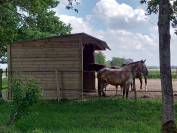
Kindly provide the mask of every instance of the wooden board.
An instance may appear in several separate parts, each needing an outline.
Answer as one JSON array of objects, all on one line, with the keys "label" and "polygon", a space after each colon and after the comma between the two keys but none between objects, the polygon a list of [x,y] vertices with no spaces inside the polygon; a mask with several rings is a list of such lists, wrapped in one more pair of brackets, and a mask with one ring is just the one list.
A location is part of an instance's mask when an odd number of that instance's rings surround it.
[{"label": "wooden board", "polygon": [[[22,44],[18,45],[19,44],[15,45],[12,46],[11,55],[12,77],[20,77],[23,79],[30,79],[35,80],[39,84],[43,91],[43,95],[45,99],[59,99],[66,98],[71,99],[80,98],[82,95],[82,57],[81,45],[75,43],[73,44],[65,43],[67,44],[57,45],[57,42],[53,41],[51,42],[53,43],[46,41],[33,42],[27,42],[26,41],[27,45]],[[56,76],[56,72],[57,70],[57,74]]]}]

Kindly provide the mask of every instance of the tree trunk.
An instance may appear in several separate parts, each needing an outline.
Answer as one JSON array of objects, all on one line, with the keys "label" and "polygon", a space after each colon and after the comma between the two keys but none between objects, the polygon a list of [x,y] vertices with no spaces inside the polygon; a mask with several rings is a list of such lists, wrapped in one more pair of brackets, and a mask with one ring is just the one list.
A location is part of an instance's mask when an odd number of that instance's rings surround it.
[{"label": "tree trunk", "polygon": [[170,17],[171,7],[169,1],[170,0],[160,0],[159,9],[159,19],[158,23],[159,33],[159,45],[160,63],[160,70],[161,80],[162,98],[162,102],[163,106],[162,113],[162,132],[165,133],[176,133],[175,119],[174,106],[173,93],[172,80],[171,71],[170,52]]}]

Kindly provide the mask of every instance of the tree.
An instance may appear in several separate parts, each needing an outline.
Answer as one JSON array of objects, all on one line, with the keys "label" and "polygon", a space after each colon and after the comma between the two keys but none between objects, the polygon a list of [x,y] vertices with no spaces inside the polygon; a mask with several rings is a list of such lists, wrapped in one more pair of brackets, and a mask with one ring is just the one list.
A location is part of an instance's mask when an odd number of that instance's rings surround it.
[{"label": "tree", "polygon": [[55,17],[55,12],[50,9],[54,8],[59,4],[58,0],[0,0],[0,57],[1,57],[6,54],[8,44],[11,44],[17,41],[29,39],[34,39],[43,38],[55,35],[61,35],[70,33],[71,29],[70,25],[67,25],[60,21],[58,17],[56,15]]},{"label": "tree", "polygon": [[105,58],[106,58],[104,54],[102,52],[99,52],[95,53],[95,59],[96,63],[101,64],[105,64]]},{"label": "tree", "polygon": [[107,60],[105,63],[105,64],[107,67],[111,67],[111,60]]},{"label": "tree", "polygon": [[172,80],[171,71],[170,52],[170,21],[172,21],[172,25],[174,28],[177,24],[177,1],[171,1],[172,5],[171,5],[169,0],[141,0],[141,3],[146,3],[147,5],[147,14],[151,15],[149,14],[155,13],[155,14],[159,13],[158,21],[159,41],[159,49],[160,69],[161,80],[162,98],[163,110],[162,121],[162,132],[167,133],[175,133],[177,132],[175,122],[174,104],[173,93]]},{"label": "tree", "polygon": [[[45,38],[51,36],[62,35],[67,34],[71,32],[71,26],[65,24],[61,21],[59,19],[51,9],[57,6],[59,2],[57,1],[59,0],[0,0],[0,58],[3,59],[6,55],[7,49],[7,45],[14,43],[14,42],[19,41],[30,39],[34,39]],[[1,61],[1,63],[5,63],[2,60]],[[1,90],[0,92],[0,97],[1,95]]]},{"label": "tree", "polygon": [[113,57],[111,62],[111,66],[122,66],[122,65],[124,62],[124,58],[117,57]]}]

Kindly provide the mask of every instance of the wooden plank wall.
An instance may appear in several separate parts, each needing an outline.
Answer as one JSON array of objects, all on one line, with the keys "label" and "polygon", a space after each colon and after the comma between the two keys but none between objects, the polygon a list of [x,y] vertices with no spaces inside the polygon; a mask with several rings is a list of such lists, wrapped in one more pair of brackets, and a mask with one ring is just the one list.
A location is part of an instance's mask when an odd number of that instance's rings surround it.
[{"label": "wooden plank wall", "polygon": [[[72,99],[81,98],[82,96],[82,54],[81,47],[82,46],[77,43],[60,42],[60,41],[57,42],[56,38],[53,40],[48,41],[44,40],[34,41],[30,42],[26,42],[18,44],[15,44],[11,46],[11,65],[12,76],[14,77],[18,76],[30,79],[36,80],[40,85],[43,90],[43,94],[44,98],[49,99],[58,99],[58,96],[59,96],[61,97],[59,99],[63,98]],[[58,86],[60,90],[56,90]],[[58,82],[56,82],[56,78],[58,79]],[[56,76],[56,70],[58,75]],[[60,91],[60,94],[58,95],[58,94]]]}]

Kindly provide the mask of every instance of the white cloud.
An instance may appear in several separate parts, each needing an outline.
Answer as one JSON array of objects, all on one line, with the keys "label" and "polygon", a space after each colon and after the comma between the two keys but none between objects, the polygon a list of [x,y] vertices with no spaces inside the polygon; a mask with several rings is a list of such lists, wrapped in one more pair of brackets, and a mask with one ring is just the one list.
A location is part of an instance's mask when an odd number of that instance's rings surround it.
[{"label": "white cloud", "polygon": [[[106,41],[110,47],[111,49],[111,51],[106,51],[105,53],[108,59],[112,58],[114,56],[124,57],[127,58],[131,58],[135,60],[145,59],[146,57],[148,64],[154,64],[156,57],[158,58],[158,46],[151,36],[142,34],[137,32],[137,33],[132,32],[127,30],[113,29],[108,28],[105,30],[97,30],[93,27],[91,25],[87,20],[89,20],[88,18],[84,19],[79,17],[63,15],[59,15],[60,19],[66,23],[70,23],[72,27],[73,28],[72,33],[84,32],[101,39]],[[148,61],[152,60],[152,62],[148,62]]]},{"label": "white cloud", "polygon": [[86,22],[83,18],[73,16],[61,15],[59,16],[61,21],[65,22],[67,24],[71,24],[72,29],[73,27],[72,33],[87,32],[85,33],[91,34],[93,33],[93,29],[90,24]]},{"label": "white cloud", "polygon": [[94,15],[97,16],[103,20],[107,23],[109,27],[115,29],[115,28],[120,29],[130,29],[130,28],[134,29],[139,27],[142,25],[146,24],[148,20],[147,15],[146,17],[145,12],[144,10],[139,8],[140,9],[134,9],[130,6],[124,3],[120,4],[115,0],[101,0],[97,2],[94,11]]},{"label": "white cloud", "polygon": [[[152,34],[142,34],[141,31],[136,31],[132,30],[132,29],[137,27],[143,31],[144,29],[141,29],[143,24],[145,25],[147,21],[143,19],[146,17],[143,9],[134,9],[130,6],[126,4],[120,4],[118,3],[114,0],[99,0],[95,6],[94,11],[92,14],[88,14],[84,17],[81,17],[69,15],[58,15],[62,21],[69,25],[70,22],[72,29],[73,27],[72,33],[84,32],[101,39],[106,41],[112,50],[110,52],[109,50],[105,52],[107,59],[117,56],[119,57],[130,58],[135,59],[133,60],[147,59],[147,64],[150,65],[157,65],[158,63],[158,45],[157,29],[156,27],[152,27],[152,25],[145,26],[142,28],[146,28],[145,30],[154,31]],[[100,29],[99,31],[97,27],[98,27],[103,24],[106,27],[102,28],[98,28]],[[102,19],[98,20],[98,15],[100,19],[101,18]],[[96,20],[98,22],[92,22]]]},{"label": "white cloud", "polygon": [[108,59],[112,58],[112,56],[116,56],[120,57],[131,58],[135,60],[146,59],[147,59],[147,63],[152,65],[153,64],[157,64],[156,61],[158,58],[158,46],[157,44],[150,36],[141,34],[142,33],[136,33],[130,32],[123,30],[110,30],[110,29],[100,33],[103,39],[105,39],[111,49],[111,51],[106,51],[105,54],[106,54]]}]

